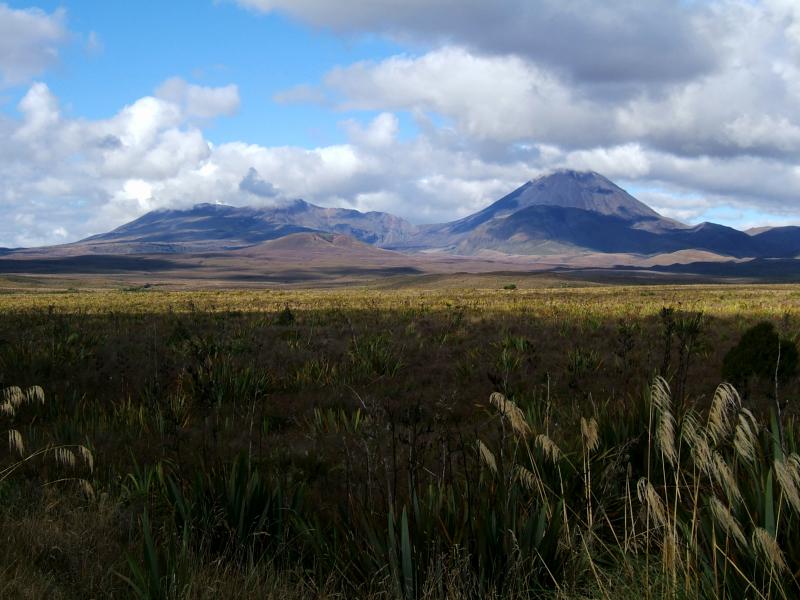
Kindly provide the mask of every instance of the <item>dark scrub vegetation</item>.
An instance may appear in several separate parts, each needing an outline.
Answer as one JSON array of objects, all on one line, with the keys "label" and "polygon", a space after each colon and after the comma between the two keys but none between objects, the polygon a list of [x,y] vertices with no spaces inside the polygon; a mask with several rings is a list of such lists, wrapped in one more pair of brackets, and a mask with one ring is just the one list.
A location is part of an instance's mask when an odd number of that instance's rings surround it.
[{"label": "dark scrub vegetation", "polygon": [[796,597],[800,591],[800,434],[796,424],[798,303],[800,288],[661,287],[462,291],[242,292],[164,293],[155,291],[9,294],[0,298],[0,411],[9,441],[0,483],[4,564],[0,584],[3,597],[275,598],[692,597]]}]

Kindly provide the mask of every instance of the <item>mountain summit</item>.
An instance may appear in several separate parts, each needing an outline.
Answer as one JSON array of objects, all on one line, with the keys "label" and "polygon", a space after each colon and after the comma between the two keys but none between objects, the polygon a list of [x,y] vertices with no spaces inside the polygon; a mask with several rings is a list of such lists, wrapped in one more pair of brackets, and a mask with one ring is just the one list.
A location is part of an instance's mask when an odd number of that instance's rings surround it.
[{"label": "mountain summit", "polygon": [[421,244],[460,254],[474,254],[484,250],[516,254],[551,254],[583,248],[607,252],[632,251],[652,252],[659,244],[641,241],[653,234],[686,227],[661,215],[597,172],[561,169],[533,179],[480,211],[454,222],[429,226],[423,229],[424,237]]},{"label": "mountain summit", "polygon": [[592,171],[585,172],[563,169],[531,180],[475,215],[490,213],[494,216],[506,216],[512,212],[535,205],[574,208],[622,218],[627,220],[656,219],[663,218],[659,214],[602,175]]}]

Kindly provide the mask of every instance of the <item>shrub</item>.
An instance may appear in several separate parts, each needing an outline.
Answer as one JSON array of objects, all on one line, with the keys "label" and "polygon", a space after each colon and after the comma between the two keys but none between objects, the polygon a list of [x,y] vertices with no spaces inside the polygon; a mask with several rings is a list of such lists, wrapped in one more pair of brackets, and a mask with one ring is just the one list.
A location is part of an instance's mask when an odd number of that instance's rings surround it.
[{"label": "shrub", "polygon": [[275,321],[276,325],[283,326],[287,326],[293,324],[295,321],[295,316],[288,305],[286,305],[283,310],[279,312],[277,316]]},{"label": "shrub", "polygon": [[798,367],[798,352],[796,344],[791,340],[781,338],[772,323],[760,322],[746,331],[738,343],[723,358],[722,377],[741,388],[753,377],[763,381],[773,380],[777,374],[778,381],[782,383],[796,375]]}]

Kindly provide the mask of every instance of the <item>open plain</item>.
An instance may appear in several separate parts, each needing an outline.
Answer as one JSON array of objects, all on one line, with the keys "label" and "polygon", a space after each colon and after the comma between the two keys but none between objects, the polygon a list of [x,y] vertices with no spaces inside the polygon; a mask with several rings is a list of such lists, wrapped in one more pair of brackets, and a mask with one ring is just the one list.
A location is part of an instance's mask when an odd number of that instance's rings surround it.
[{"label": "open plain", "polygon": [[[515,279],[505,274],[414,280],[350,289],[160,290],[156,287],[90,287],[79,290],[16,279],[4,281],[0,301],[0,363],[10,450],[2,475],[3,594],[8,597],[86,598],[93,597],[438,597],[492,596],[611,597],[673,593],[676,576],[689,597],[772,586],[788,598],[798,589],[794,574],[766,563],[756,536],[771,526],[788,570],[799,562],[791,480],[780,481],[769,414],[779,393],[787,466],[795,469],[797,379],[748,381],[741,397],[723,386],[723,358],[750,326],[766,320],[788,338],[800,329],[800,285],[607,286],[541,276]],[[742,422],[747,426],[750,458],[741,455]],[[670,559],[670,542],[682,555]]]}]

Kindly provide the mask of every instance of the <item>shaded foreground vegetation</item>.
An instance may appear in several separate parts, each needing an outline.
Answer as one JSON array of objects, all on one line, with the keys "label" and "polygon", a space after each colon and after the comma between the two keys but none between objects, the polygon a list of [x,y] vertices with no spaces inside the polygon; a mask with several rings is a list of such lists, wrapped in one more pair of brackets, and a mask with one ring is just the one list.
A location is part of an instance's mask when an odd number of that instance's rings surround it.
[{"label": "shaded foreground vegetation", "polygon": [[[229,292],[169,293],[152,291],[7,294],[0,296],[0,412],[9,440],[0,481],[4,597],[88,598],[349,597],[413,598],[530,597],[796,597],[800,591],[800,433],[796,421],[798,380],[787,361],[800,328],[800,287],[658,287],[519,290],[507,289],[475,291]],[[775,365],[753,365],[751,337],[775,342]]]}]

